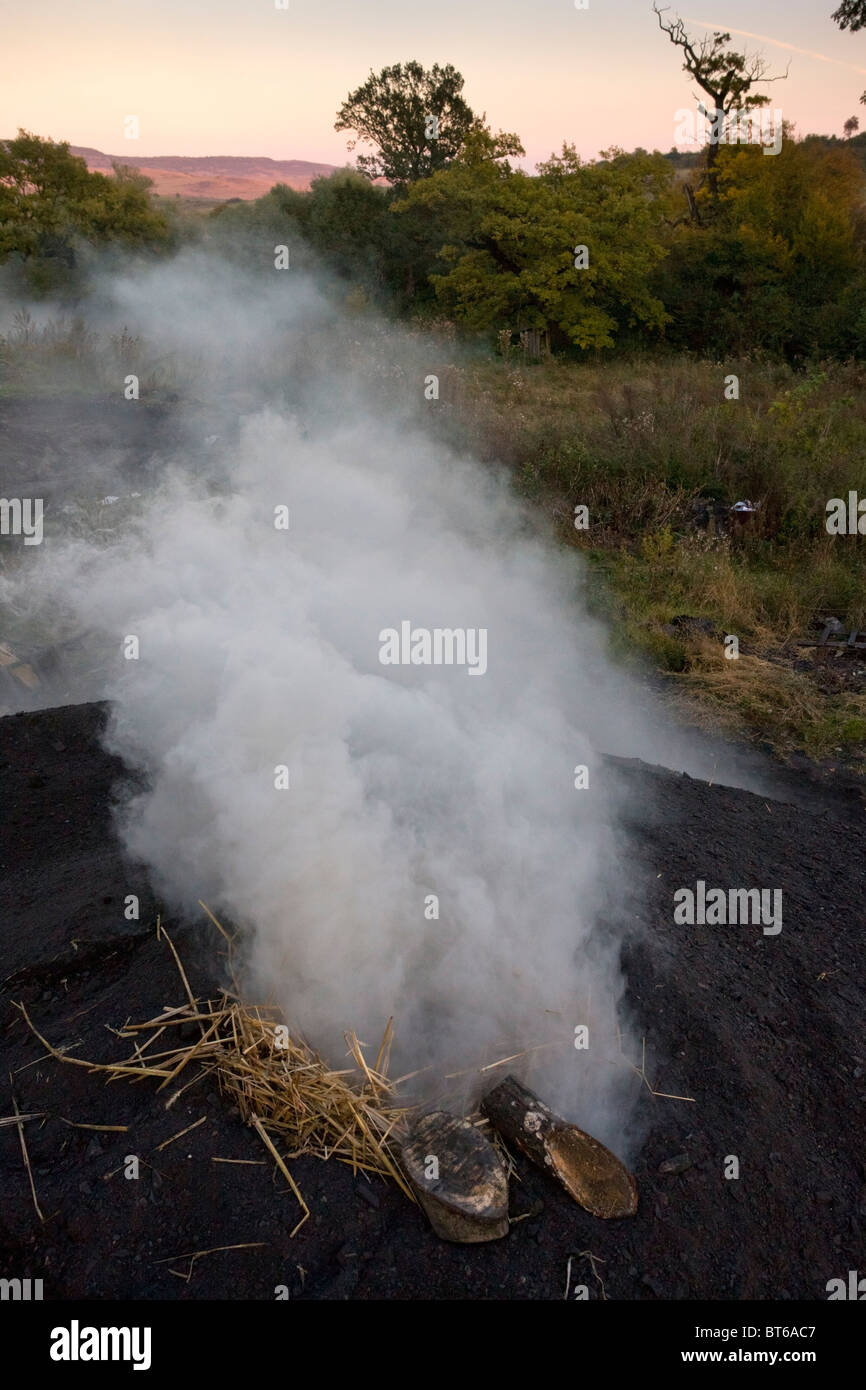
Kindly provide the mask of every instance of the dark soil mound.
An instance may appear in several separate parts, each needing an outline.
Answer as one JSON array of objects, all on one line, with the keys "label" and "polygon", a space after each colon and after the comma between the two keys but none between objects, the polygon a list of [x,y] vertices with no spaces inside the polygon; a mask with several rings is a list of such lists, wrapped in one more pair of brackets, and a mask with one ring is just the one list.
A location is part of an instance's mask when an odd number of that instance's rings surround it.
[{"label": "dark soil mound", "polygon": [[[292,1297],[562,1299],[570,1255],[573,1280],[602,1295],[584,1252],[592,1251],[609,1298],[826,1298],[826,1282],[863,1266],[862,1219],[866,1211],[863,1108],[866,1091],[862,951],[866,852],[861,804],[812,792],[798,806],[612,759],[632,806],[636,931],[624,959],[632,1009],[648,1041],[650,1078],[659,1091],[694,1097],[693,1104],[651,1097],[642,1100],[645,1138],[635,1166],[641,1202],[636,1219],[608,1223],[592,1218],[520,1158],[511,1215],[532,1212],[503,1241],[472,1247],[443,1244],[397,1189],[357,1179],[339,1163],[297,1159],[291,1168],[313,1214],[293,1240],[299,1209],[254,1134],[205,1082],[189,1088],[171,1108],[149,1083],[110,1085],[80,1068],[46,1058],[12,1001],[23,1001],[44,1036],[82,1058],[118,1059],[127,1047],[107,1030],[182,1001],[176,967],[153,931],[156,905],[141,868],[126,862],[111,831],[111,801],[124,769],[100,747],[101,708],[84,704],[0,719],[0,933],[5,962],[2,1005],[2,1076],[12,1072],[20,1111],[48,1113],[24,1127],[43,1224],[34,1210],[15,1126],[0,1126],[2,1276],[43,1278],[46,1298],[274,1298],[276,1286],[287,1285]],[[676,926],[672,893],[701,879],[710,885],[780,888],[785,920],[778,936],[765,936],[759,926]],[[216,952],[198,928],[170,928],[196,992],[216,992]],[[257,1247],[209,1253],[194,1264],[174,1256],[250,1242]],[[141,898],[140,922],[124,920],[124,898],[133,892]],[[122,1134],[72,1127],[65,1122],[127,1126]],[[139,1156],[141,1177],[125,1179],[124,1158]],[[723,1176],[729,1155],[739,1157],[739,1179]],[[204,1116],[205,1122],[161,1150],[158,1146]],[[254,1160],[244,1164],[214,1163],[214,1157]],[[8,1080],[3,1115],[13,1113]]]}]

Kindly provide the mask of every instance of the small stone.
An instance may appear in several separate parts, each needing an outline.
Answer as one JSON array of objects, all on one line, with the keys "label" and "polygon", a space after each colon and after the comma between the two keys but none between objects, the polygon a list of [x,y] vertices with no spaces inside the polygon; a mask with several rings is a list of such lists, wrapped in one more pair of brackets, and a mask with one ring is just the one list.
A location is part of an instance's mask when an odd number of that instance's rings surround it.
[{"label": "small stone", "polygon": [[687,1153],[681,1153],[662,1162],[659,1166],[658,1173],[662,1175],[677,1174],[683,1173],[693,1165],[693,1161]]},{"label": "small stone", "polygon": [[103,1155],[103,1148],[98,1137],[94,1136],[89,1142],[85,1151],[85,1157],[96,1157]]}]

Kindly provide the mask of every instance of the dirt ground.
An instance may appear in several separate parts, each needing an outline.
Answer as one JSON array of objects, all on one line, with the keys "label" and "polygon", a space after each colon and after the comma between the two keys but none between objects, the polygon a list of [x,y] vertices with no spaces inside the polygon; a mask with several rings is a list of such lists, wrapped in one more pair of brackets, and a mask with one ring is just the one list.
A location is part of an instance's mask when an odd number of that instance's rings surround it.
[{"label": "dirt ground", "polygon": [[157,459],[176,445],[178,433],[177,419],[168,404],[152,405],[142,401],[131,405],[114,395],[79,396],[56,394],[35,397],[29,394],[0,396],[0,464],[5,495],[42,497],[47,521],[57,509],[82,495],[95,500],[109,494],[123,495],[152,481]]},{"label": "dirt ground", "polygon": [[[570,1256],[573,1283],[585,1283],[592,1299],[826,1299],[827,1280],[864,1268],[866,1048],[863,969],[866,836],[861,793],[790,775],[799,806],[628,762],[609,764],[628,789],[635,922],[623,958],[630,1008],[647,1040],[656,1090],[695,1098],[693,1104],[655,1098],[644,1088],[637,1118],[645,1136],[634,1166],[641,1200],[636,1218],[605,1223],[582,1211],[543,1174],[519,1158],[511,1195],[514,1223],[507,1239],[481,1246],[446,1245],[434,1236],[421,1212],[385,1182],[360,1180],[339,1163],[297,1159],[291,1168],[313,1214],[292,1240],[300,1210],[253,1132],[204,1079],[168,1110],[150,1083],[105,1085],[100,1076],[47,1057],[13,1003],[23,1002],[43,1035],[75,1056],[117,1060],[128,1047],[108,1030],[182,1001],[177,968],[153,931],[156,901],[141,867],[126,862],[112,831],[111,808],[127,774],[100,746],[101,706],[77,705],[0,718],[0,946],[4,963],[0,1024],[1,1115],[13,1114],[9,1072],[20,1111],[42,1115],[24,1126],[42,1222],[36,1214],[15,1125],[0,1125],[0,1276],[43,1278],[46,1298],[273,1299],[279,1285],[297,1299],[563,1299]],[[779,887],[783,890],[784,924],[778,937],[749,926],[685,927],[673,923],[672,891],[701,878],[709,884]],[[216,992],[215,951],[202,928],[168,924],[196,991]],[[125,922],[122,899],[131,891],[141,896],[141,922]],[[142,1159],[139,1180],[124,1179],[123,1159],[132,1152]],[[129,1126],[125,1134],[73,1128],[67,1122]],[[160,1151],[158,1146],[204,1116],[206,1122]],[[184,1254],[250,1242],[190,1262]],[[723,1176],[728,1155],[739,1157],[739,1179]],[[255,1164],[213,1163],[214,1157],[251,1159]]]}]

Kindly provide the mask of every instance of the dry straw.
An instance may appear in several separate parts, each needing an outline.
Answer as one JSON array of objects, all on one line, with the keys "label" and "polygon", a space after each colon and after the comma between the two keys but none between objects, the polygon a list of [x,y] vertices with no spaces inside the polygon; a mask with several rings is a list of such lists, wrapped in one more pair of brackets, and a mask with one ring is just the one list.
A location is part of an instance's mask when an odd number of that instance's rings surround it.
[{"label": "dry straw", "polygon": [[[176,949],[158,920],[157,936],[168,941],[188,1000],[144,1022],[125,1024],[115,1035],[134,1040],[133,1053],[123,1061],[102,1063],[76,1058],[51,1045],[32,1023],[23,1004],[18,1004],[28,1025],[54,1059],[106,1074],[108,1080],[146,1078],[160,1082],[158,1090],[172,1088],[165,1105],[168,1109],[187,1088],[205,1075],[215,1076],[220,1091],[229,1097],[261,1139],[304,1211],[296,1232],[310,1213],[286,1163],[303,1155],[339,1159],[358,1171],[390,1177],[411,1200],[415,1200],[396,1159],[396,1137],[403,1129],[408,1112],[396,1103],[393,1084],[386,1078],[393,1025],[389,1020],[373,1066],[369,1065],[355,1033],[344,1034],[352,1067],[332,1070],[306,1042],[290,1035],[275,1007],[245,1004],[235,991],[225,991],[216,1001],[194,997]],[[228,944],[228,962],[231,970],[233,940],[205,905],[201,904]],[[191,1024],[201,1035],[189,1043],[171,1040],[180,1028],[188,1035]],[[159,1038],[169,1044],[158,1051],[150,1050]],[[183,1076],[194,1062],[190,1078]]]}]

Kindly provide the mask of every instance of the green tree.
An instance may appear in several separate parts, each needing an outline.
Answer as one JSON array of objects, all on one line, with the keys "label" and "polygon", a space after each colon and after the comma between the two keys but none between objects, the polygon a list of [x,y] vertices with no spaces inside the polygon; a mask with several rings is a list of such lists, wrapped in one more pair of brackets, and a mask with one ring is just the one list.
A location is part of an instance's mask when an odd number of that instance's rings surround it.
[{"label": "green tree", "polygon": [[89,171],[84,160],[71,154],[67,142],[58,143],[20,130],[17,138],[0,142],[0,261],[16,255],[23,262],[54,260],[70,267],[75,264],[74,245],[79,238],[97,244],[116,242],[139,247],[164,244],[169,238],[168,222],[150,201],[148,180],[137,171],[118,165],[112,177]]},{"label": "green tree", "polygon": [[[428,72],[415,60],[384,68],[351,93],[338,112],[334,130],[353,130],[359,139],[376,147],[374,154],[358,156],[357,167],[372,179],[382,177],[400,188],[443,168],[459,154],[469,133],[481,123],[461,95],[465,79],[450,65],[434,65]],[[358,139],[349,142],[349,151],[354,150]]]},{"label": "green tree", "polygon": [[80,206],[80,218],[78,229],[84,237],[95,244],[118,242],[129,248],[141,248],[161,246],[169,240],[169,228],[165,217],[154,205],[149,194],[154,181],[135,168],[115,162],[111,178],[95,172],[91,174],[87,192]]},{"label": "green tree", "polygon": [[838,24],[841,29],[854,32],[866,27],[866,0],[842,0],[840,6],[832,15],[833,20]]},{"label": "green tree", "polygon": [[759,146],[725,147],[720,153],[718,210],[711,226],[681,228],[673,234],[670,255],[659,270],[656,288],[672,317],[667,337],[676,345],[710,353],[714,358],[761,349],[797,362],[811,355],[863,355],[862,318],[866,284],[861,203],[862,169],[854,153],[839,141],[834,147],[788,137],[776,157],[765,158]]},{"label": "green tree", "polygon": [[[504,147],[492,136],[478,131],[453,165],[414,185],[400,208],[422,207],[438,221],[445,239],[440,251],[441,270],[430,275],[441,303],[473,330],[547,329],[554,346],[609,347],[624,328],[639,326],[660,331],[665,321],[664,305],[649,289],[650,273],[664,253],[659,236],[660,211],[670,187],[671,172],[662,156],[627,156],[612,150],[599,162],[583,163],[571,145],[539,167],[535,178],[510,166],[502,149],[512,150],[514,137],[503,137]],[[579,246],[587,247],[588,263],[584,268]]]}]

